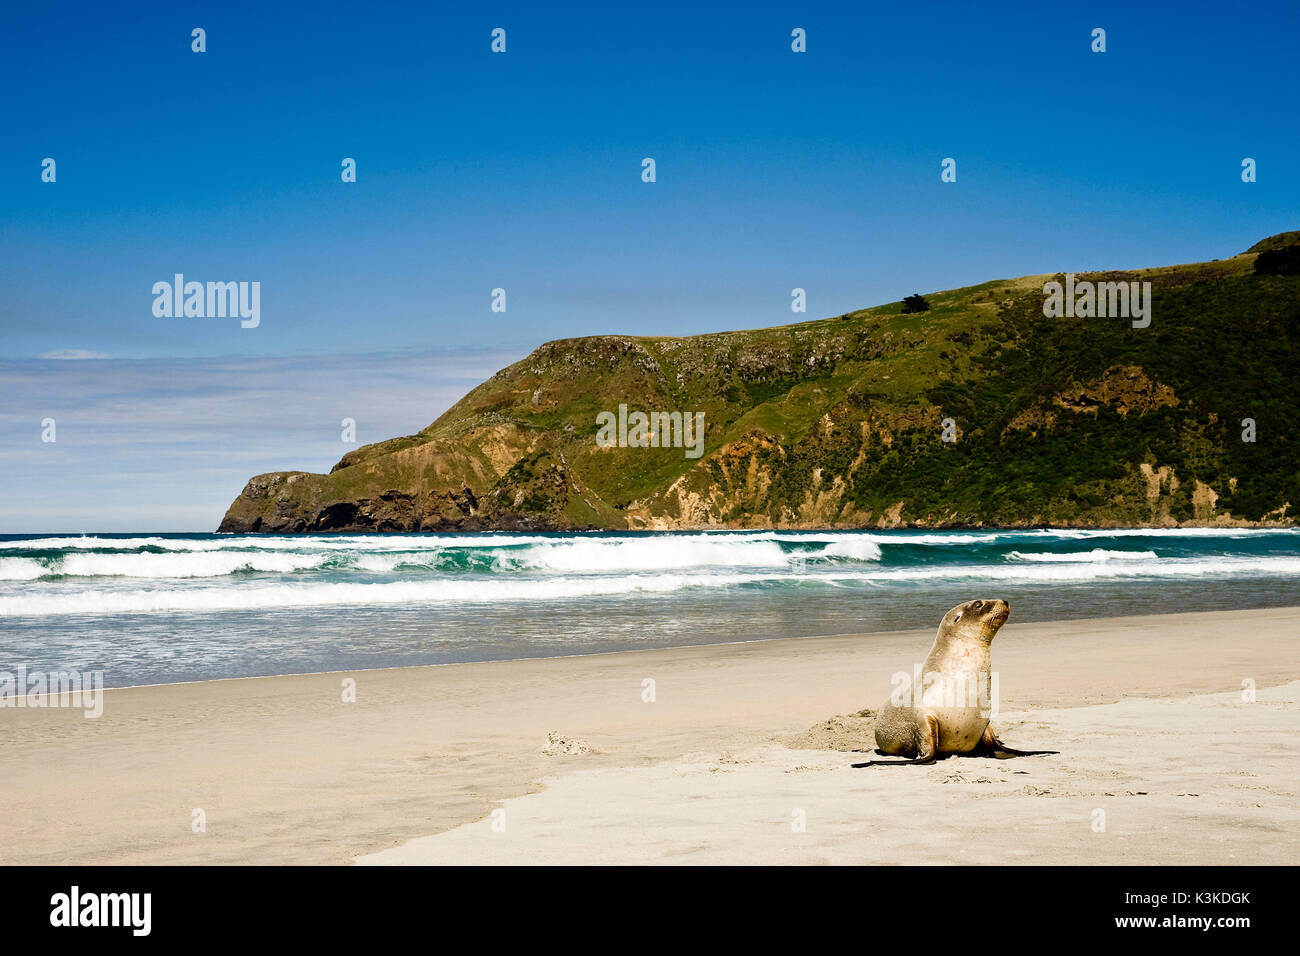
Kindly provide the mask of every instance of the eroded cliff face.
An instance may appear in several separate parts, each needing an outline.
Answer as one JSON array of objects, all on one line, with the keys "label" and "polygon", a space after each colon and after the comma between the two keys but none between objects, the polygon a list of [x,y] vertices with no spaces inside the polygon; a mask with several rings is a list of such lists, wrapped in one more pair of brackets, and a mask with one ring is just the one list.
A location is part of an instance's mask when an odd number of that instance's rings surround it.
[{"label": "eroded cliff face", "polygon": [[[218,530],[232,532],[932,527],[1293,524],[1300,495],[1300,447],[1292,424],[1300,419],[1300,277],[1253,274],[1256,252],[1300,242],[1299,233],[1275,237],[1230,260],[1092,277],[1152,282],[1153,323],[1139,330],[1120,318],[1048,319],[1042,315],[1043,284],[1060,276],[1033,276],[929,295],[930,312],[903,315],[899,303],[795,326],[683,338],[589,337],[548,343],[479,386],[423,432],[350,451],[328,475],[283,471],[254,477],[231,506]],[[704,413],[703,454],[693,458],[684,447],[636,447],[635,413]],[[613,447],[601,439],[600,414],[620,418]]]}]

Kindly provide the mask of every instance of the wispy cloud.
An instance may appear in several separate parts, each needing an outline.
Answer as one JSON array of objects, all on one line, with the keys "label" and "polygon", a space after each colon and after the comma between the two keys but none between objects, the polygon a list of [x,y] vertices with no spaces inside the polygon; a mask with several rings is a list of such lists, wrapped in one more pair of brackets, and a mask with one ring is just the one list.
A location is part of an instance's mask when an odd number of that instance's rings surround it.
[{"label": "wispy cloud", "polygon": [[[0,531],[212,530],[250,476],[274,470],[326,471],[353,446],[341,440],[343,418],[355,419],[358,445],[420,431],[478,383],[522,355],[481,350],[209,359],[106,359],[78,362],[37,359],[0,361],[0,450],[6,465],[0,472]],[[54,419],[55,443],[41,441],[47,419]]]},{"label": "wispy cloud", "polygon": [[44,360],[74,361],[81,360],[99,360],[111,358],[108,354],[86,349],[64,349],[42,353],[37,358]]}]

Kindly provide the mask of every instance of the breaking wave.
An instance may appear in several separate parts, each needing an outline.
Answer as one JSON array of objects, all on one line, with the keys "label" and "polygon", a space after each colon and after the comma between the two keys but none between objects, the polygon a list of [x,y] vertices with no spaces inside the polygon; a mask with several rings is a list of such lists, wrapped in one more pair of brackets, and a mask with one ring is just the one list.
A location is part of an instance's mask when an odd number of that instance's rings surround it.
[{"label": "breaking wave", "polygon": [[0,536],[0,617],[30,617],[346,606],[440,605],[491,602],[542,603],[614,595],[639,595],[726,589],[828,588],[901,589],[922,584],[985,581],[988,585],[1247,577],[1292,578],[1300,575],[1300,541],[1294,529],[1126,529],[928,532],[720,532],[619,534],[428,534],[316,536]]}]

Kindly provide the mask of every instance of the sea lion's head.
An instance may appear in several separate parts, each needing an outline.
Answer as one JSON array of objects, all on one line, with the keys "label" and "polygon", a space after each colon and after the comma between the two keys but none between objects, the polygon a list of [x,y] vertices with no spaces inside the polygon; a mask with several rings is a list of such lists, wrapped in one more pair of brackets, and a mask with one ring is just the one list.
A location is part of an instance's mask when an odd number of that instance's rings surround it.
[{"label": "sea lion's head", "polygon": [[1009,616],[1009,603],[1003,600],[973,600],[960,605],[952,609],[945,615],[940,627],[940,634],[945,633],[963,639],[976,639],[989,644]]}]

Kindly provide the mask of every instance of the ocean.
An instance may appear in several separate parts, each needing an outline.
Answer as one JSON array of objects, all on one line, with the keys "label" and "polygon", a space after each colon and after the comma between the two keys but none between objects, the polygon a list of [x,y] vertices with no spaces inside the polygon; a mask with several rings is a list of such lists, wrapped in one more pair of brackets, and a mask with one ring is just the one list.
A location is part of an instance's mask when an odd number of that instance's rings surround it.
[{"label": "ocean", "polygon": [[0,535],[0,670],[102,670],[108,687],[211,679],[561,655],[669,646],[936,627],[943,612],[966,599],[999,597],[1012,603],[1012,623],[1156,613],[1300,605],[1300,529],[1139,529],[921,532],[782,532],[256,536],[197,534]]}]

